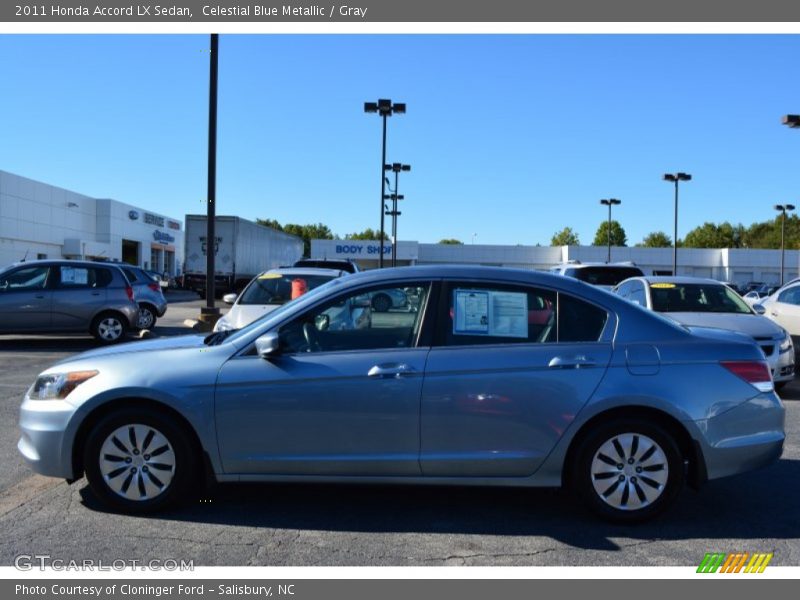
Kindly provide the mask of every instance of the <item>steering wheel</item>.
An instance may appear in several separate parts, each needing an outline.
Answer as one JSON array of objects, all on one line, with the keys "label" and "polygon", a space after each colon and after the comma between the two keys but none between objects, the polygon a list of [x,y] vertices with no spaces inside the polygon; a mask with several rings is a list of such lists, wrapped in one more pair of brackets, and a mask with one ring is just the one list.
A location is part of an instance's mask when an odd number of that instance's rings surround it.
[{"label": "steering wheel", "polygon": [[319,340],[318,332],[314,324],[315,323],[308,322],[303,325],[303,333],[308,347],[307,352],[317,352],[322,350]]}]

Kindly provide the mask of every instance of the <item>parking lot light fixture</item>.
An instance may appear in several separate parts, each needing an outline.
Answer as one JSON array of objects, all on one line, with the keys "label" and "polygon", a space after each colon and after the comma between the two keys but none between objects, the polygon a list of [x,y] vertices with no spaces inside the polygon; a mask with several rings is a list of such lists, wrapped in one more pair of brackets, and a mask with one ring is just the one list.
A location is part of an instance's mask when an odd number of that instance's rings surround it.
[{"label": "parking lot light fixture", "polygon": [[364,102],[364,112],[369,113],[378,114],[382,119],[382,146],[381,169],[381,188],[380,237],[379,268],[383,268],[384,264],[383,247],[384,230],[385,228],[383,203],[385,191],[386,180],[384,174],[384,166],[386,162],[386,140],[387,118],[393,114],[405,114],[406,110],[406,103],[394,103],[389,99],[380,99],[376,102]]},{"label": "parking lot light fixture", "polygon": [[782,123],[787,126],[791,128],[800,128],[800,115],[794,115],[790,114],[782,116]]},{"label": "parking lot light fixture", "polygon": [[677,276],[677,247],[678,235],[677,231],[678,223],[678,197],[679,181],[690,181],[693,177],[689,174],[681,172],[678,172],[673,174],[668,173],[663,175],[663,180],[670,182],[674,182],[675,189],[674,194],[674,224],[673,247],[673,276]]},{"label": "parking lot light fixture", "polygon": [[784,280],[784,265],[785,243],[785,230],[786,212],[795,210],[795,206],[791,204],[774,205],[774,209],[780,212],[782,217],[781,224],[781,248],[780,271],[780,286],[783,286]]},{"label": "parking lot light fixture", "polygon": [[392,266],[396,267],[397,247],[397,217],[401,215],[397,208],[397,202],[404,199],[404,196],[397,193],[399,181],[398,180],[400,172],[407,172],[411,169],[410,165],[400,163],[384,164],[384,171],[390,171],[395,173],[395,182],[394,189],[390,188],[388,178],[384,177],[386,184],[392,193],[389,195],[384,195],[384,199],[392,199],[393,202],[391,211],[385,213],[392,216]]},{"label": "parking lot light fixture", "polygon": [[607,232],[608,248],[607,263],[611,263],[611,209],[612,205],[617,205],[621,204],[621,200],[611,198],[613,199],[600,199],[600,204],[608,206],[608,221]]}]

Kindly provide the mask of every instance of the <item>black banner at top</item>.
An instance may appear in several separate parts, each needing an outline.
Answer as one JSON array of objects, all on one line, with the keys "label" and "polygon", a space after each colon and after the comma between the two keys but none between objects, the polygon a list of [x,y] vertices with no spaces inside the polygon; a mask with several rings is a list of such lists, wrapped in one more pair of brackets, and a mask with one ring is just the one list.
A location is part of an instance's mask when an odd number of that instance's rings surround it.
[{"label": "black banner at top", "polygon": [[236,23],[259,22],[444,22],[463,23],[494,22],[727,22],[735,23],[756,22],[800,22],[800,3],[786,0],[760,0],[756,2],[733,2],[729,0],[565,0],[403,0],[397,1],[373,0],[278,2],[267,0],[216,1],[198,0],[176,0],[172,2],[127,2],[123,0],[12,0],[0,3],[0,22],[36,23],[109,22],[175,23],[180,22],[225,22]]}]

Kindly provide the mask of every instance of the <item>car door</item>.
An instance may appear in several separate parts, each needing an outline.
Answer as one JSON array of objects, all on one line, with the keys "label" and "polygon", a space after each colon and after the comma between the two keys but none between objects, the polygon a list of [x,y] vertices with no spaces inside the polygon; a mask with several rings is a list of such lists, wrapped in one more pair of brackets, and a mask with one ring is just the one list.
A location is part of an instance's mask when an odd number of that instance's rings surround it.
[{"label": "car door", "polygon": [[113,277],[107,268],[98,266],[63,264],[54,267],[56,274],[52,300],[52,330],[75,331],[88,330],[93,317],[107,305],[107,287]]},{"label": "car door", "polygon": [[266,360],[249,351],[230,360],[220,370],[215,398],[215,414],[220,454],[225,472],[247,474],[328,475],[419,475],[419,408],[421,389],[429,343],[420,343],[423,316],[431,288],[430,282],[402,283],[415,288],[417,303],[380,313],[374,312],[370,300],[375,294],[391,292],[394,288],[386,286],[342,294],[292,319],[279,328],[280,351]]},{"label": "car door", "polygon": [[778,294],[776,298],[765,303],[766,314],[784,328],[794,337],[800,336],[800,286],[794,286],[785,289]]},{"label": "car door", "polygon": [[27,331],[48,331],[51,326],[51,313],[52,291],[49,286],[51,281],[51,268],[47,265],[25,265],[6,272],[0,277],[0,331],[12,332]]},{"label": "car door", "polygon": [[492,284],[463,281],[446,283],[440,296],[436,335],[427,363],[421,406],[421,468],[424,476],[525,476],[534,473],[596,388],[606,371],[612,352],[609,332],[613,330],[613,318],[604,309],[555,291],[520,285]]}]

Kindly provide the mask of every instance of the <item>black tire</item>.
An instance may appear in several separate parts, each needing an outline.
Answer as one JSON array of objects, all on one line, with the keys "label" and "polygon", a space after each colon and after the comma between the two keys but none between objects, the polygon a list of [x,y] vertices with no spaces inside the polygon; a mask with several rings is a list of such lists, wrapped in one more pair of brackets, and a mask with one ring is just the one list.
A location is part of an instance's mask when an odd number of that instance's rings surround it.
[{"label": "black tire", "polygon": [[[160,412],[146,407],[131,408],[117,410],[102,418],[91,430],[86,440],[83,458],[86,477],[93,494],[106,506],[116,511],[139,514],[158,511],[189,499],[201,480],[200,466],[191,439],[182,426]],[[139,435],[129,434],[132,427]],[[123,489],[132,497],[124,497]]]},{"label": "black tire", "polygon": [[375,295],[372,299],[372,308],[377,312],[388,312],[392,305],[392,300],[388,295],[381,293]]},{"label": "black tire", "polygon": [[641,522],[653,518],[674,502],[683,486],[685,477],[682,456],[672,435],[658,425],[643,419],[626,418],[610,420],[597,426],[581,441],[576,453],[576,460],[572,468],[572,485],[592,511],[607,520],[623,523]]},{"label": "black tire", "polygon": [[90,333],[100,342],[104,344],[111,344],[116,343],[122,340],[126,337],[128,330],[128,321],[122,314],[110,311],[99,314],[92,322],[90,328]]},{"label": "black tire", "polygon": [[789,382],[790,381],[782,381],[780,382],[775,382],[774,384],[774,388],[776,392],[779,392],[784,389]]},{"label": "black tire", "polygon": [[152,329],[155,325],[157,321],[157,314],[155,309],[151,305],[145,304],[139,304],[139,319],[137,322],[137,329]]}]

